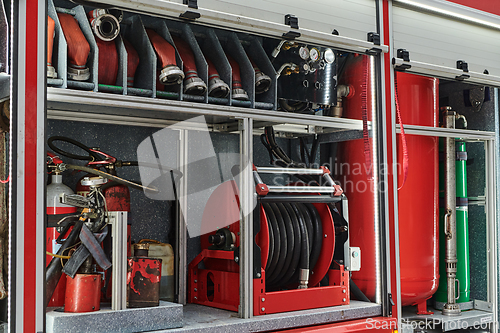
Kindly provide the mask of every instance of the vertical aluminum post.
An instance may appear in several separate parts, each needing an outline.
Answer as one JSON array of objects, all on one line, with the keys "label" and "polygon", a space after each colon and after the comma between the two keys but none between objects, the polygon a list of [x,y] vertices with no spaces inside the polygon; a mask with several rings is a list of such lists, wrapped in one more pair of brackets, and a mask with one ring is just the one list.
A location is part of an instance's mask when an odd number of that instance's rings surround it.
[{"label": "vertical aluminum post", "polygon": [[182,128],[179,132],[179,168],[183,175],[179,181],[179,186],[177,196],[179,199],[177,203],[177,214],[176,218],[177,224],[176,232],[177,246],[176,252],[177,256],[176,264],[178,303],[182,304],[186,304],[187,288],[186,284],[187,278],[187,252],[186,247],[187,241],[186,214],[188,214],[187,203],[187,190],[188,168],[188,137],[189,131]]},{"label": "vertical aluminum post", "polygon": [[[455,138],[446,136],[445,141],[445,203],[444,230],[446,239],[445,248],[445,257],[447,281],[447,302],[441,312],[445,315],[460,315],[461,313],[459,306],[456,302],[456,283],[457,261],[456,219],[456,161]],[[455,128],[455,123],[456,113],[449,106],[442,109],[444,113],[445,128]]]},{"label": "vertical aluminum post", "polygon": [[240,257],[239,261],[240,265],[240,297],[239,316],[242,318],[251,318],[253,315],[253,222],[253,206],[255,190],[253,184],[252,162],[253,150],[252,134],[253,132],[253,124],[252,119],[245,118],[239,120],[240,138],[240,174],[239,178],[240,188],[240,198],[241,202],[240,207]]},{"label": "vertical aluminum post", "polygon": [[127,290],[127,212],[123,211],[113,211],[108,213],[109,224],[111,225],[112,231],[112,270],[111,285],[112,289],[111,304],[112,310],[121,310],[126,308]]}]

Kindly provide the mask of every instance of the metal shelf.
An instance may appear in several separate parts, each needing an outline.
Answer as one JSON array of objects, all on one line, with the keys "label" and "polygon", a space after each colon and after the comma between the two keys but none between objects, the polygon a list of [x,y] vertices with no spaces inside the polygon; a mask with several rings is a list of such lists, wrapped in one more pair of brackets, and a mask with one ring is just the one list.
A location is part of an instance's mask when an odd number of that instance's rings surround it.
[{"label": "metal shelf", "polygon": [[351,301],[351,305],[315,309],[300,311],[259,316],[248,319],[237,318],[236,313],[204,306],[191,304],[184,306],[184,324],[185,325],[181,328],[155,332],[201,332],[205,333],[214,332],[253,332],[279,330],[306,326],[317,325],[354,319],[378,316],[382,314],[382,309],[380,304],[356,301]]},{"label": "metal shelf", "polygon": [[[202,115],[206,116],[207,120],[210,124],[219,124],[236,123],[238,119],[251,118],[255,121],[273,124],[285,124],[299,125],[305,128],[310,127],[358,130],[362,130],[362,121],[351,119],[302,114],[219,105],[133,96],[126,96],[114,94],[55,88],[47,88],[47,119],[53,119],[141,126],[164,127],[176,122]],[[237,131],[237,126],[232,128]]]},{"label": "metal shelf", "polygon": [[[428,309],[435,312],[433,315],[416,315],[414,306],[403,310],[403,321],[407,325],[400,331],[404,333],[419,332],[417,329],[413,330],[413,327],[422,328],[426,328],[426,327],[444,332],[460,329],[489,327],[494,322],[493,313],[476,309],[462,312],[460,316],[447,316],[442,314],[440,310]],[[418,325],[414,324],[416,323],[421,323]]]},{"label": "metal shelf", "polygon": [[[475,130],[453,129],[437,127],[433,127],[412,125],[404,125],[405,134],[416,135],[430,136],[441,137],[452,137],[475,141],[494,140],[495,138],[495,132],[483,131]],[[396,126],[396,133],[401,133],[400,126],[398,123]]]}]

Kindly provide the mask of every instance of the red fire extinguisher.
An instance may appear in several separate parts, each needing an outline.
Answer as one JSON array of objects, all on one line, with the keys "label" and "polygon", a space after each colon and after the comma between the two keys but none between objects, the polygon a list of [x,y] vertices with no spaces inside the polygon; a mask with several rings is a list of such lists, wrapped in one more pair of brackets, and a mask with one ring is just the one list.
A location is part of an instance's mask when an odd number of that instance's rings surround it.
[{"label": "red fire extinguisher", "polygon": [[[52,216],[59,216],[53,220],[59,220],[69,214],[76,214],[77,209],[76,207],[67,205],[60,202],[60,197],[64,194],[68,195],[73,193],[71,188],[62,183],[62,174],[56,169],[52,171],[51,182],[46,188],[47,198],[47,215]],[[58,252],[61,242],[65,239],[66,235],[70,232],[71,228],[66,228],[50,223],[50,217],[49,220],[49,224],[46,231],[46,248],[47,252],[52,254],[47,254],[46,260],[47,266],[52,259],[52,255]],[[64,273],[60,279],[58,284],[48,304],[49,307],[60,307],[64,306],[66,283],[66,277]],[[48,155],[48,164],[49,166],[61,163],[63,162],[54,154],[49,152]]]}]

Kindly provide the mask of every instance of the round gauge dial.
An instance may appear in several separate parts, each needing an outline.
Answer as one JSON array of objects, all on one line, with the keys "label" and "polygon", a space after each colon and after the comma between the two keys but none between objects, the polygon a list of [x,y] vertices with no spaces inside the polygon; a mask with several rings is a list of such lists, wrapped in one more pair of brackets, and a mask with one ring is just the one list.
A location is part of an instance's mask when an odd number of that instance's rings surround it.
[{"label": "round gauge dial", "polygon": [[324,55],[324,59],[326,63],[330,64],[334,62],[335,60],[335,54],[333,50],[328,48],[328,49],[325,50]]},{"label": "round gauge dial", "polygon": [[309,58],[310,54],[309,49],[306,47],[300,47],[299,52],[300,57],[304,60],[307,60]]},{"label": "round gauge dial", "polygon": [[319,60],[320,56],[320,51],[316,48],[312,48],[310,51],[310,57],[313,62],[315,62]]}]

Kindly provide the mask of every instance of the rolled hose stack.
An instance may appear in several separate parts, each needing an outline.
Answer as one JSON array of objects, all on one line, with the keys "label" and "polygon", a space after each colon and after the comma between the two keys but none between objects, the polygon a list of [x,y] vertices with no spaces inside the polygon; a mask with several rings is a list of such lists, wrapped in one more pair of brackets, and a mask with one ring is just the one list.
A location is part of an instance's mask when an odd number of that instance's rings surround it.
[{"label": "rolled hose stack", "polygon": [[173,40],[178,50],[183,61],[185,78],[184,79],[184,93],[194,95],[202,95],[206,92],[207,88],[205,83],[198,75],[194,55],[189,45],[183,40],[177,36],[173,36]]},{"label": "rolled hose stack", "polygon": [[115,43],[112,41],[119,35],[120,28],[118,20],[115,16],[108,14],[105,9],[95,9],[87,13],[94,34],[97,38],[95,39],[99,50],[98,81],[99,84],[110,85],[115,85],[118,73],[118,63],[119,61],[118,54]]},{"label": "rolled hose stack", "polygon": [[127,87],[134,87],[134,81],[135,73],[139,64],[139,56],[137,52],[130,42],[128,40],[124,39],[123,40],[127,54]]},{"label": "rolled hose stack", "polygon": [[269,231],[269,253],[265,269],[266,273],[266,288],[275,289],[279,289],[299,283],[299,288],[307,288],[310,269],[314,268],[319,258],[322,245],[323,234],[321,218],[316,208],[312,204],[292,203],[271,203],[269,204],[263,204]]},{"label": "rolled hose stack", "polygon": [[79,81],[87,81],[90,77],[90,70],[86,65],[90,50],[90,46],[82,32],[76,19],[72,15],[64,13],[57,13],[67,43],[68,51],[68,79]]},{"label": "rolled hose stack", "polygon": [[53,47],[55,34],[55,21],[49,16],[48,15],[47,38],[47,77],[50,78],[57,78],[57,73],[55,69],[52,64]]},{"label": "rolled hose stack", "polygon": [[212,61],[207,58],[208,68],[208,95],[212,97],[218,98],[222,98],[226,97],[229,93],[229,86],[221,79],[217,70],[215,66]]},{"label": "rolled hose stack", "polygon": [[240,69],[238,63],[230,56],[226,54],[230,64],[232,71],[232,98],[238,100],[249,100],[248,94],[247,93],[243,88],[241,82],[241,78]]},{"label": "rolled hose stack", "polygon": [[146,29],[146,32],[151,43],[159,59],[161,69],[159,77],[160,82],[165,85],[171,85],[180,84],[184,78],[184,74],[182,70],[178,67],[176,63],[175,50],[174,46],[169,43],[152,29]]}]

